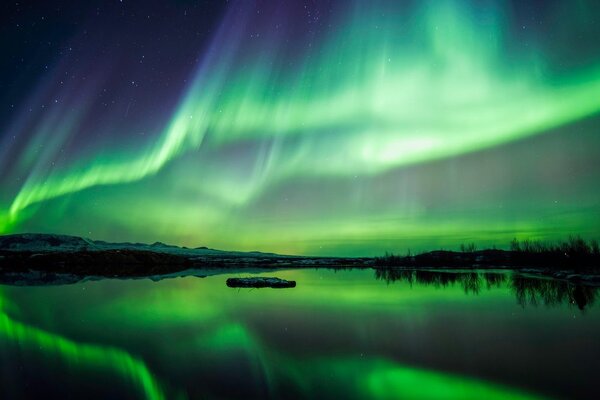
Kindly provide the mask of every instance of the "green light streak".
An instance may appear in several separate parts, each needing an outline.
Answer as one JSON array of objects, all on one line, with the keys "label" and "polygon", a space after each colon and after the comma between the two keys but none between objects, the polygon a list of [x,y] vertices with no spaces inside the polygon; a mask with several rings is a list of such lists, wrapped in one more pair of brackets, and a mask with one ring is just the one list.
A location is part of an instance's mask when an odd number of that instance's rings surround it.
[{"label": "green light streak", "polygon": [[[375,399],[442,399],[472,400],[483,399],[497,400],[506,399],[542,399],[540,397],[482,381],[430,371],[405,367],[390,362],[380,361],[374,363],[370,370],[362,380],[358,378],[366,396]],[[362,363],[353,365],[359,371],[363,368]],[[347,364],[342,368],[348,368]]]},{"label": "green light streak", "polygon": [[116,348],[78,343],[60,336],[19,322],[14,320],[4,313],[2,307],[4,303],[3,295],[0,295],[0,335],[17,343],[20,347],[38,349],[46,355],[51,354],[58,356],[71,365],[84,366],[92,366],[116,372],[136,385],[148,400],[163,400],[165,396],[157,380],[152,374],[143,361],[139,360],[125,352]]},{"label": "green light streak", "polygon": [[[196,182],[197,190],[218,197],[219,206],[206,208],[198,218],[218,225],[230,221],[229,209],[246,207],[279,183],[302,177],[324,177],[347,178],[357,174],[374,176],[399,167],[477,151],[534,135],[597,114],[600,108],[600,68],[596,64],[559,76],[550,73],[546,55],[535,49],[529,55],[517,54],[507,61],[508,21],[504,7],[494,2],[494,19],[487,25],[478,24],[468,5],[462,2],[435,3],[425,2],[410,14],[409,22],[401,23],[393,16],[382,17],[377,5],[363,10],[359,4],[343,18],[340,27],[325,37],[293,67],[281,68],[284,38],[273,34],[263,39],[260,49],[243,68],[238,66],[244,55],[243,32],[222,33],[214,38],[215,53],[206,57],[181,102],[154,142],[139,150],[130,150],[121,155],[89,157],[66,168],[31,174],[0,218],[0,233],[12,231],[29,217],[25,211],[30,206],[97,186],[132,183],[155,175],[169,163],[199,149],[215,156],[230,146],[266,140],[274,145],[260,155],[262,166],[243,184],[229,171],[218,171],[211,177],[201,177]],[[57,125],[61,117],[53,114],[50,120],[39,124],[39,132],[47,132],[52,125],[76,135],[77,117]],[[319,231],[292,232],[291,237],[307,237]],[[247,246],[256,245],[256,236],[250,231]],[[225,231],[222,236],[230,239],[232,231]]]},{"label": "green light streak", "polygon": [[[440,315],[457,315],[457,325],[464,322],[467,336],[479,331],[484,339],[495,340],[497,326],[482,329],[469,322],[486,315],[502,316],[511,309],[521,313],[506,280],[497,286],[486,286],[482,279],[480,295],[466,295],[460,280],[439,288],[416,281],[411,284],[401,281],[388,285],[383,281],[373,279],[374,271],[291,270],[278,272],[278,276],[303,283],[287,293],[273,290],[234,291],[224,286],[224,280],[230,275],[167,280],[159,282],[111,280],[85,283],[85,293],[79,285],[42,288],[12,288],[6,292],[12,296],[0,296],[0,307],[15,303],[21,305],[30,325],[43,326],[54,319],[54,313],[69,304],[70,312],[61,322],[66,328],[79,326],[84,316],[98,342],[104,342],[114,333],[101,329],[106,326],[118,327],[119,347],[124,349],[146,343],[145,349],[160,361],[164,379],[193,393],[199,387],[206,398],[222,398],[223,382],[236,381],[244,385],[244,392],[256,396],[284,397],[293,387],[294,393],[307,398],[340,396],[348,398],[502,399],[506,398],[529,399],[540,398],[523,390],[480,378],[441,370],[435,362],[418,368],[402,358],[397,351],[411,346],[411,338],[423,337],[424,345],[436,340],[436,334],[430,335]],[[13,320],[0,308],[0,333],[24,347],[36,349],[78,365],[106,368],[132,380],[148,398],[161,398],[160,386],[144,364],[123,351],[109,347],[84,345]],[[395,342],[389,321],[394,321],[394,328],[413,333],[402,337],[405,342]],[[533,319],[534,324],[562,323],[563,318],[549,320]],[[556,316],[571,318],[570,310],[558,309]],[[509,323],[508,331],[524,321],[519,319]],[[461,329],[438,333],[451,336]],[[336,325],[320,326],[321,322],[330,320]],[[344,340],[340,339],[339,332],[344,332]]]}]

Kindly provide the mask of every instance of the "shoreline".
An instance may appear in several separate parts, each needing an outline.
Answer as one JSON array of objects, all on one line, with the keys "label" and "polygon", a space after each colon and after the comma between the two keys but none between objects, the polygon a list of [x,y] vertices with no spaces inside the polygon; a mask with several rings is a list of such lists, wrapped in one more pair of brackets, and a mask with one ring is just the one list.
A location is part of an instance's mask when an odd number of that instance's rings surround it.
[{"label": "shoreline", "polygon": [[314,268],[434,271],[512,270],[520,273],[593,286],[600,286],[600,254],[594,251],[573,251],[556,247],[533,251],[488,249],[484,250],[456,251],[438,250],[415,255],[374,257],[318,257],[279,255],[271,253],[222,251],[204,247],[188,248],[168,245],[157,242],[151,245],[139,243],[111,243],[72,236],[43,234],[0,235],[0,282],[13,281],[20,276],[33,282],[44,282],[56,277],[69,277],[68,281],[78,281],[92,277],[99,278],[143,278],[160,279],[174,275],[180,275],[186,271],[201,271],[193,274],[201,275],[215,271],[230,272],[241,271],[267,271]]},{"label": "shoreline", "polygon": [[120,280],[129,280],[148,279],[156,282],[166,279],[189,277],[203,278],[216,275],[276,273],[280,271],[311,269],[338,270],[371,270],[376,273],[389,274],[408,272],[425,272],[447,274],[488,273],[505,273],[512,272],[524,277],[560,281],[575,285],[580,285],[592,287],[600,287],[600,273],[594,272],[586,273],[576,272],[572,270],[561,270],[527,267],[501,266],[483,266],[479,265],[456,267],[432,266],[427,267],[395,266],[380,266],[365,264],[349,264],[305,263],[301,265],[285,263],[267,264],[235,263],[223,264],[216,262],[210,264],[196,265],[166,264],[155,265],[150,269],[140,271],[139,264],[112,264],[108,269],[106,265],[100,269],[92,267],[79,268],[72,270],[63,268],[55,269],[26,267],[21,269],[3,267],[0,258],[0,284],[19,286],[37,286],[71,284],[83,282],[115,279]]}]

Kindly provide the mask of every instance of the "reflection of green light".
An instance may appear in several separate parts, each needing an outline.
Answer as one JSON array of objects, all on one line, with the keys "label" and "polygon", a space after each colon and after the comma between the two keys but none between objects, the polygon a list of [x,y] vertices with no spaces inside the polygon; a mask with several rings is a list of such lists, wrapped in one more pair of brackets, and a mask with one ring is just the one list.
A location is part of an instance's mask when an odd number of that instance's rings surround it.
[{"label": "reflection of green light", "polygon": [[410,367],[381,358],[366,358],[360,359],[344,358],[311,360],[305,367],[318,374],[339,380],[341,385],[345,385],[346,389],[353,392],[355,398],[365,398],[383,400],[390,399],[423,400],[474,400],[485,399],[496,400],[509,399],[530,400],[544,398],[515,389],[472,378],[463,377],[456,375]]},{"label": "reflection of green light", "polygon": [[[145,205],[126,213],[111,206],[96,205],[89,226],[115,220],[134,234],[156,233],[160,226],[172,225],[165,235],[179,234],[176,240],[202,237],[224,246],[305,252],[302,239],[347,241],[364,238],[402,240],[393,234],[428,236],[467,231],[475,220],[440,221],[427,225],[419,215],[362,215],[361,208],[335,221],[316,218],[288,228],[279,221],[268,221],[262,227],[250,217],[240,224],[231,209],[255,206],[254,202],[278,184],[305,177],[344,180],[356,175],[373,176],[397,167],[472,152],[531,136],[594,115],[600,111],[600,68],[593,64],[558,75],[551,72],[550,57],[533,44],[527,55],[509,53],[506,44],[510,39],[508,12],[501,2],[490,2],[489,22],[478,24],[475,8],[464,1],[443,3],[423,2],[414,10],[399,6],[396,13],[382,13],[378,5],[361,6],[359,2],[328,34],[315,40],[315,47],[291,67],[285,61],[285,34],[264,35],[254,52],[246,49],[243,34],[228,33],[215,38],[215,53],[205,59],[183,99],[151,143],[121,152],[111,148],[98,155],[79,159],[58,169],[20,170],[28,179],[6,206],[8,215],[0,215],[0,232],[12,231],[30,217],[26,212],[29,206],[101,185],[129,184],[158,174],[166,165],[202,147],[202,154],[195,158],[219,159],[223,162],[186,169],[176,181],[192,180],[193,184],[185,188],[187,199],[173,197],[174,207],[165,207],[165,198],[151,199],[163,193],[142,193]],[[72,106],[42,119],[34,136],[67,139],[80,133],[79,116],[85,114],[78,106],[74,117]],[[255,154],[254,171],[246,175],[245,167],[228,165],[230,147],[248,148],[269,142]],[[534,217],[531,228],[526,220],[512,225],[504,221],[495,223],[498,232],[535,231],[542,218]],[[40,221],[71,210],[40,210],[36,217]],[[33,139],[23,158],[39,148],[41,141]],[[57,149],[61,146],[54,142],[45,148]],[[577,227],[586,223],[569,218]],[[488,229],[491,224],[486,218],[481,224]]]},{"label": "reflection of green light", "polygon": [[[283,353],[275,354],[254,338],[246,328],[239,324],[222,325],[216,332],[199,337],[197,343],[204,351],[215,352],[222,357],[239,349],[244,350],[252,362],[254,380],[261,379],[261,374],[268,383],[267,387],[272,391],[277,387],[278,378],[288,382],[294,382],[295,388],[308,397],[319,397],[319,389],[311,388],[311,384],[324,376],[328,376],[332,387],[345,387],[355,384],[360,398],[385,399],[448,399],[465,400],[486,399],[495,400],[508,399],[523,400],[541,398],[514,389],[472,378],[462,377],[444,373],[413,368],[381,359],[363,359],[359,360],[339,358],[316,358],[312,357],[293,359]],[[276,368],[271,370],[273,364]]]},{"label": "reflection of green light", "polygon": [[[465,378],[442,373],[399,366],[395,364],[383,361],[375,363],[371,369],[365,371],[364,376],[360,371],[357,378],[365,391],[366,397],[377,399],[417,399],[421,400],[430,399],[441,399],[472,400],[487,399],[491,400],[512,399],[535,399],[540,397],[520,392],[516,390],[469,378]],[[362,362],[355,367],[359,371],[363,370]]]},{"label": "reflection of green light", "polygon": [[147,398],[151,400],[160,400],[165,398],[159,384],[147,367],[144,362],[133,357],[124,351],[114,348],[85,344],[81,344],[51,333],[24,324],[13,320],[2,311],[3,299],[0,295],[0,334],[24,347],[38,348],[46,354],[54,354],[64,359],[71,364],[86,366],[95,366],[110,370],[115,370],[121,375],[127,378],[137,385]]},{"label": "reflection of green light", "polygon": [[[242,374],[248,393],[267,393],[272,397],[285,397],[291,388],[302,397],[319,398],[331,393],[345,397],[384,399],[393,398],[503,399],[507,398],[526,399],[534,397],[515,389],[479,379],[412,367],[399,360],[393,360],[383,351],[357,358],[357,346],[378,338],[365,334],[365,319],[378,314],[380,322],[391,318],[427,330],[427,320],[437,317],[431,311],[443,313],[453,307],[469,310],[469,304],[496,313],[498,305],[514,307],[514,299],[504,283],[500,286],[482,290],[476,305],[459,284],[440,289],[415,282],[411,288],[400,282],[387,286],[385,282],[374,280],[372,270],[337,272],[329,270],[292,270],[278,272],[277,276],[301,282],[296,289],[284,292],[274,290],[236,291],[225,287],[226,274],[202,279],[190,278],[166,280],[160,282],[116,280],[86,283],[85,302],[80,305],[81,285],[37,289],[29,288],[28,297],[20,296],[30,305],[26,314],[34,321],[43,320],[66,303],[71,304],[70,313],[61,323],[78,326],[83,315],[98,337],[108,334],[101,327],[119,326],[120,340],[126,341],[118,347],[126,349],[128,344],[151,343],[149,349],[161,362],[163,373],[176,378],[192,368],[195,374],[192,381],[177,384],[201,385],[209,399],[213,388],[202,379],[213,382],[217,372],[230,379],[238,377],[229,371],[232,363],[237,367],[235,374]],[[0,296],[0,333],[28,347],[42,346],[45,350],[72,362],[112,369],[133,380],[149,398],[161,399],[160,388],[144,364],[120,350],[78,344],[36,328],[30,328],[7,317],[1,307],[14,298]],[[269,334],[262,336],[260,322],[269,317],[269,328],[280,329],[299,316],[314,315],[316,321],[325,316],[339,315],[344,334],[352,344],[344,349],[330,349],[318,341],[304,354],[289,346],[290,342],[271,342]],[[297,327],[314,328],[313,321],[301,320]],[[317,331],[326,341],[337,333]],[[390,332],[377,331],[386,337]]]},{"label": "reflection of green light", "polygon": [[[267,387],[270,391],[274,386],[273,370],[265,355],[265,350],[243,325],[234,323],[224,323],[215,330],[197,338],[196,345],[201,351],[215,354],[218,360],[227,354],[242,350],[251,366],[251,375],[255,382],[260,382],[264,379]],[[237,353],[235,357],[240,357]]]}]

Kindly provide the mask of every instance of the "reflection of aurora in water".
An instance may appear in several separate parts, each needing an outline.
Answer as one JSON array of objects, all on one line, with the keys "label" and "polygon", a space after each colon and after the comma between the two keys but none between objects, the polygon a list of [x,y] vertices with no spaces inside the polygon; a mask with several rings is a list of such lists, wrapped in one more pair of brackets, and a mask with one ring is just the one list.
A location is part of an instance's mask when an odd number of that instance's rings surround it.
[{"label": "reflection of aurora in water", "polygon": [[[100,90],[95,85],[55,87],[49,82],[40,93],[65,100],[46,113],[32,116],[26,113],[11,124],[10,134],[29,136],[17,159],[6,176],[23,177],[24,185],[12,188],[13,181],[6,181],[7,191],[0,212],[0,232],[55,229],[79,234],[100,230],[106,237],[128,231],[128,240],[148,239],[217,247],[315,253],[330,239],[338,253],[354,251],[348,242],[364,241],[364,251],[372,253],[379,239],[406,246],[401,239],[440,236],[452,244],[473,233],[477,241],[510,240],[513,235],[545,235],[557,239],[568,233],[594,234],[596,220],[580,209],[591,194],[598,195],[583,176],[570,175],[568,189],[576,189],[568,202],[557,201],[555,192],[570,193],[534,174],[525,189],[513,185],[527,166],[524,158],[500,151],[513,165],[500,166],[507,174],[494,181],[501,199],[497,207],[493,201],[461,199],[449,208],[436,204],[435,198],[458,196],[466,176],[476,183],[468,191],[475,199],[489,184],[484,176],[473,176],[461,169],[447,186],[435,182],[437,166],[416,181],[434,180],[429,184],[413,184],[410,173],[403,179],[387,181],[384,174],[414,165],[497,147],[592,117],[600,111],[600,66],[595,58],[583,58],[572,68],[561,67],[560,42],[544,46],[511,19],[509,3],[489,1],[482,5],[456,0],[440,4],[428,1],[404,4],[341,2],[335,8],[331,29],[317,32],[310,40],[310,49],[290,53],[290,41],[301,49],[306,43],[285,22],[295,18],[285,7],[269,9],[258,17],[250,5],[232,5],[177,105],[155,128],[151,140],[135,138],[135,144],[119,145],[133,128],[112,124],[109,129],[96,119],[94,100]],[[576,6],[549,6],[547,12],[562,21],[550,30],[566,38],[592,31],[586,22],[585,1]],[[107,138],[83,151],[75,148],[70,155],[60,152],[72,140],[101,136]],[[70,222],[63,217],[81,206],[83,225]],[[319,194],[288,207],[286,201],[307,191]],[[536,146],[536,152],[545,165],[555,162],[551,157],[545,162],[546,146]],[[587,139],[584,151],[593,151],[596,139]],[[272,217],[273,201],[285,218]],[[533,207],[521,194],[534,192]],[[372,190],[384,185],[398,186],[399,190]],[[475,219],[471,213],[476,206],[485,210]],[[63,71],[59,68],[47,80],[52,83]],[[434,212],[430,216],[421,204],[430,204]],[[13,148],[7,145],[0,154],[9,154]],[[484,161],[474,167],[486,171]],[[564,20],[576,21],[577,30]],[[525,203],[530,214],[521,215]],[[578,47],[588,42],[577,39]]]},{"label": "reflection of aurora in water", "polygon": [[209,353],[214,351],[222,356],[228,353],[241,353],[256,361],[252,376],[255,384],[264,380],[267,385],[267,393],[262,394],[277,398],[285,397],[285,393],[275,390],[278,381],[294,383],[294,394],[301,394],[304,398],[327,397],[335,397],[335,391],[323,392],[324,387],[317,385],[328,379],[332,388],[342,388],[343,392],[352,394],[352,398],[395,399],[500,399],[533,399],[538,397],[505,387],[470,378],[404,366],[382,358],[305,358],[292,359],[284,354],[275,354],[268,349],[268,345],[260,343],[249,331],[239,324],[223,325],[212,333],[198,339],[198,345]]},{"label": "reflection of aurora in water", "polygon": [[[22,348],[37,348],[46,355],[57,357],[71,365],[75,365],[80,368],[97,367],[107,371],[113,371],[134,383],[148,400],[160,400],[166,399],[159,384],[142,360],[137,359],[126,352],[116,348],[87,344],[78,343],[63,337],[19,322],[9,317],[2,307],[4,301],[2,292],[0,290],[0,337],[4,337],[15,343]],[[68,382],[55,382],[60,385],[68,385]]]},{"label": "reflection of aurora in water", "polygon": [[[392,321],[402,315],[409,321],[426,319],[428,303],[441,308],[450,301],[460,307],[481,298],[489,305],[506,298],[502,289],[506,282],[491,278],[494,284],[478,297],[466,296],[460,281],[454,281],[434,288],[416,280],[412,289],[400,289],[401,283],[385,288],[385,283],[372,279],[372,271],[357,271],[357,279],[354,273],[326,271],[327,280],[318,279],[320,272],[290,271],[281,275],[289,274],[303,284],[289,292],[259,290],[256,296],[243,296],[227,288],[220,277],[205,279],[188,278],[155,283],[148,281],[105,281],[85,284],[86,297],[80,297],[82,284],[54,288],[26,289],[7,288],[3,299],[24,307],[32,325],[38,325],[37,318],[67,302],[71,310],[69,318],[60,323],[75,326],[84,315],[96,343],[113,343],[109,347],[80,345],[45,328],[35,328],[2,314],[1,335],[23,347],[36,347],[42,343],[42,352],[82,366],[98,366],[109,373],[116,373],[135,383],[148,398],[160,398],[162,392],[158,380],[191,398],[202,396],[226,397],[281,397],[293,392],[305,397],[334,397],[340,393],[349,398],[426,398],[473,399],[534,398],[524,392],[459,373],[412,366],[392,357],[386,352],[372,352],[360,356],[361,342],[347,342],[337,333],[331,338],[328,333],[336,325],[309,328],[307,341],[280,342],[286,335],[283,331],[275,336],[269,330],[290,329],[301,320],[307,326],[306,311],[315,318],[331,318],[333,314],[346,315],[344,336],[352,336],[370,324],[369,315],[383,313]],[[142,362],[115,347],[150,353],[144,356],[152,370],[161,372],[152,374]],[[377,346],[377,340],[391,339],[400,332],[377,331],[377,337],[369,338],[370,345]],[[119,339],[103,339],[107,326],[116,328]],[[250,315],[258,316],[264,312],[269,324],[262,326]],[[223,381],[230,382],[230,391],[223,389]],[[357,321],[351,317],[357,313],[364,316]],[[167,388],[164,397],[173,397]],[[294,344],[308,347],[297,349]]]}]

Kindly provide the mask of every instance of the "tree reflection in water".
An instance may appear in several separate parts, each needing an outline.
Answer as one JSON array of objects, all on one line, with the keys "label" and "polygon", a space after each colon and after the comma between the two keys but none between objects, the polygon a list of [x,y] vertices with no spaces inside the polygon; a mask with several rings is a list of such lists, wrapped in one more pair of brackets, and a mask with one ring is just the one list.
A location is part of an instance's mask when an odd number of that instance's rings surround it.
[{"label": "tree reflection in water", "polygon": [[375,278],[390,283],[400,281],[408,284],[412,287],[414,283],[441,288],[457,285],[461,286],[466,294],[479,294],[483,288],[490,289],[508,286],[515,295],[518,304],[524,307],[528,305],[535,306],[541,304],[550,307],[566,304],[570,306],[576,305],[581,311],[594,304],[598,288],[556,279],[526,276],[516,272],[484,272],[476,271],[462,272],[448,271],[414,270],[398,268],[376,268],[375,273]]}]

